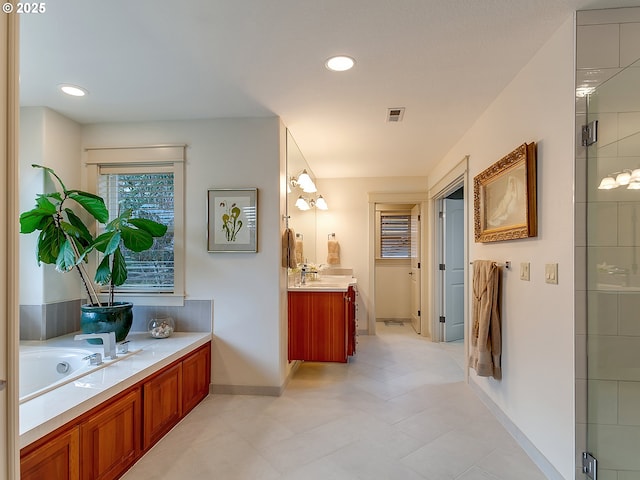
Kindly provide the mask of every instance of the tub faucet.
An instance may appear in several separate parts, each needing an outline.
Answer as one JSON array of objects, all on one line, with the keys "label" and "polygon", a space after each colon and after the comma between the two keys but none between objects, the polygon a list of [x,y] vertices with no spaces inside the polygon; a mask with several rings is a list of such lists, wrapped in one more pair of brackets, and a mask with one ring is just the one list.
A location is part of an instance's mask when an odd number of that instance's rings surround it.
[{"label": "tub faucet", "polygon": [[116,345],[115,332],[110,332],[106,333],[101,333],[81,334],[75,335],[74,340],[93,339],[101,339],[104,352],[104,358],[113,359],[117,359],[116,352]]}]

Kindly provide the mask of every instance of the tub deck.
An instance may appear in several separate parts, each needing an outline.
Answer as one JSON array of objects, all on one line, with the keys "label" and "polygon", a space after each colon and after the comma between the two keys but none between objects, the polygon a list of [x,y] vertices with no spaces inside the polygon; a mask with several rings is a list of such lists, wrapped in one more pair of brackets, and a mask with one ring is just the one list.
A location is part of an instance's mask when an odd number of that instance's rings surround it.
[{"label": "tub deck", "polygon": [[[20,449],[49,433],[171,363],[210,341],[213,335],[209,332],[195,333],[177,332],[167,339],[153,339],[145,332],[131,332],[128,336],[130,350],[140,350],[139,352],[104,368],[99,369],[51,391],[20,404]],[[41,342],[33,341],[21,342],[21,345],[29,346],[83,349],[102,352],[101,346],[73,340],[73,334]]]}]

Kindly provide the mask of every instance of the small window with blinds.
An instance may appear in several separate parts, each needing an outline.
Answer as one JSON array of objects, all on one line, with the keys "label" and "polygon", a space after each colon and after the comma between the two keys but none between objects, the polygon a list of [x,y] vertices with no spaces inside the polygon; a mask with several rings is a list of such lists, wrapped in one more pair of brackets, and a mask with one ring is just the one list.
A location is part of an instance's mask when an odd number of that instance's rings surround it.
[{"label": "small window with blinds", "polygon": [[175,268],[174,241],[175,228],[174,219],[174,172],[154,172],[152,167],[149,171],[115,173],[109,168],[102,168],[98,180],[98,194],[104,198],[111,215],[110,221],[126,210],[131,208],[133,217],[150,219],[168,226],[167,233],[162,237],[154,239],[153,248],[140,252],[134,252],[122,247],[128,269],[127,281],[116,291],[147,292],[173,292]]},{"label": "small window with blinds", "polygon": [[411,257],[411,217],[410,212],[380,212],[379,221],[379,258],[386,259],[406,259]]}]

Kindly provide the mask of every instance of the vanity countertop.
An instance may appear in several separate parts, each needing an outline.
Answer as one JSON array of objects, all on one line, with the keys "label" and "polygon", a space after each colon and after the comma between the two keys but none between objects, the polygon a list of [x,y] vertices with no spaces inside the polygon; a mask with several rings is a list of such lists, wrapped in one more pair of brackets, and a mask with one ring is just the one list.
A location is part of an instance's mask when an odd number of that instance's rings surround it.
[{"label": "vanity countertop", "polygon": [[300,285],[291,285],[288,287],[288,291],[293,292],[299,291],[312,292],[346,292],[350,286],[354,286],[357,285],[357,279],[350,276],[341,276],[337,275],[325,276],[320,275],[317,279],[311,279]]},{"label": "vanity countertop", "polygon": [[[130,351],[140,350],[132,355],[46,393],[30,400],[20,405],[20,449],[70,421],[164,367],[210,341],[213,335],[209,332],[199,333],[176,332],[171,337],[163,339],[153,339],[145,332],[131,332],[127,337]],[[101,345],[90,345],[86,342],[74,341],[72,334],[45,341],[32,341],[20,342],[25,346],[81,348],[89,350],[102,351]]]}]

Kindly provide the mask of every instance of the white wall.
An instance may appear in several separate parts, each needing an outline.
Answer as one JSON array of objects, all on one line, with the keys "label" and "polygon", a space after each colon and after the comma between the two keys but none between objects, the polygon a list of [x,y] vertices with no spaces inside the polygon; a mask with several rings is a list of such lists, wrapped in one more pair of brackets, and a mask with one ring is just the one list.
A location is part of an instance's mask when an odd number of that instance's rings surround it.
[{"label": "white wall", "polygon": [[370,264],[373,253],[369,250],[370,214],[368,193],[388,193],[426,192],[427,177],[397,177],[383,178],[371,177],[369,178],[323,178],[318,180],[318,186],[329,206],[329,211],[317,211],[317,241],[318,263],[326,263],[327,251],[327,234],[335,233],[340,246],[341,266],[353,268],[354,274],[358,281],[358,330],[363,331],[368,330],[369,316],[374,294],[370,279]]},{"label": "white wall", "polygon": [[[574,229],[573,209],[574,165],[574,21],[570,17],[507,87],[449,153],[429,177],[429,185],[433,186],[468,153],[469,157],[469,175],[470,179],[523,143],[535,141],[538,145],[538,234],[536,238],[488,244],[469,243],[469,259],[492,259],[503,262],[511,261],[514,268],[503,276],[502,329],[503,333],[502,380],[479,378],[471,371],[470,378],[503,412],[564,478],[573,478],[574,474],[574,261],[573,257]],[[559,284],[553,285],[544,283],[544,263],[559,263]],[[531,282],[520,281],[518,273],[520,262],[531,262]],[[467,195],[468,209],[473,213],[473,195]],[[470,215],[468,229],[473,236],[473,215]]]},{"label": "white wall", "polygon": [[[20,132],[20,213],[32,209],[35,205],[36,193],[50,192],[60,187],[51,182],[41,169],[35,169],[30,166],[35,163],[53,168],[69,189],[81,188],[81,169],[79,168],[81,153],[81,126],[47,107],[26,107],[21,109]],[[37,241],[37,233],[20,236],[20,305],[36,305],[80,298],[81,285],[74,271],[64,274],[57,272],[54,266],[48,265],[38,266],[35,256]]]},{"label": "white wall", "polygon": [[[286,314],[286,295],[281,294],[286,283],[280,263],[280,238],[284,205],[284,130],[278,117],[244,119],[224,119],[171,122],[106,124],[85,126],[83,130],[83,146],[121,146],[167,144],[187,144],[186,159],[186,213],[185,217],[186,247],[186,299],[214,299],[214,337],[212,359],[212,376],[214,385],[280,388],[286,373],[286,328],[282,327]],[[236,188],[241,187],[258,187],[258,253],[206,253],[206,198],[208,188]]]}]

